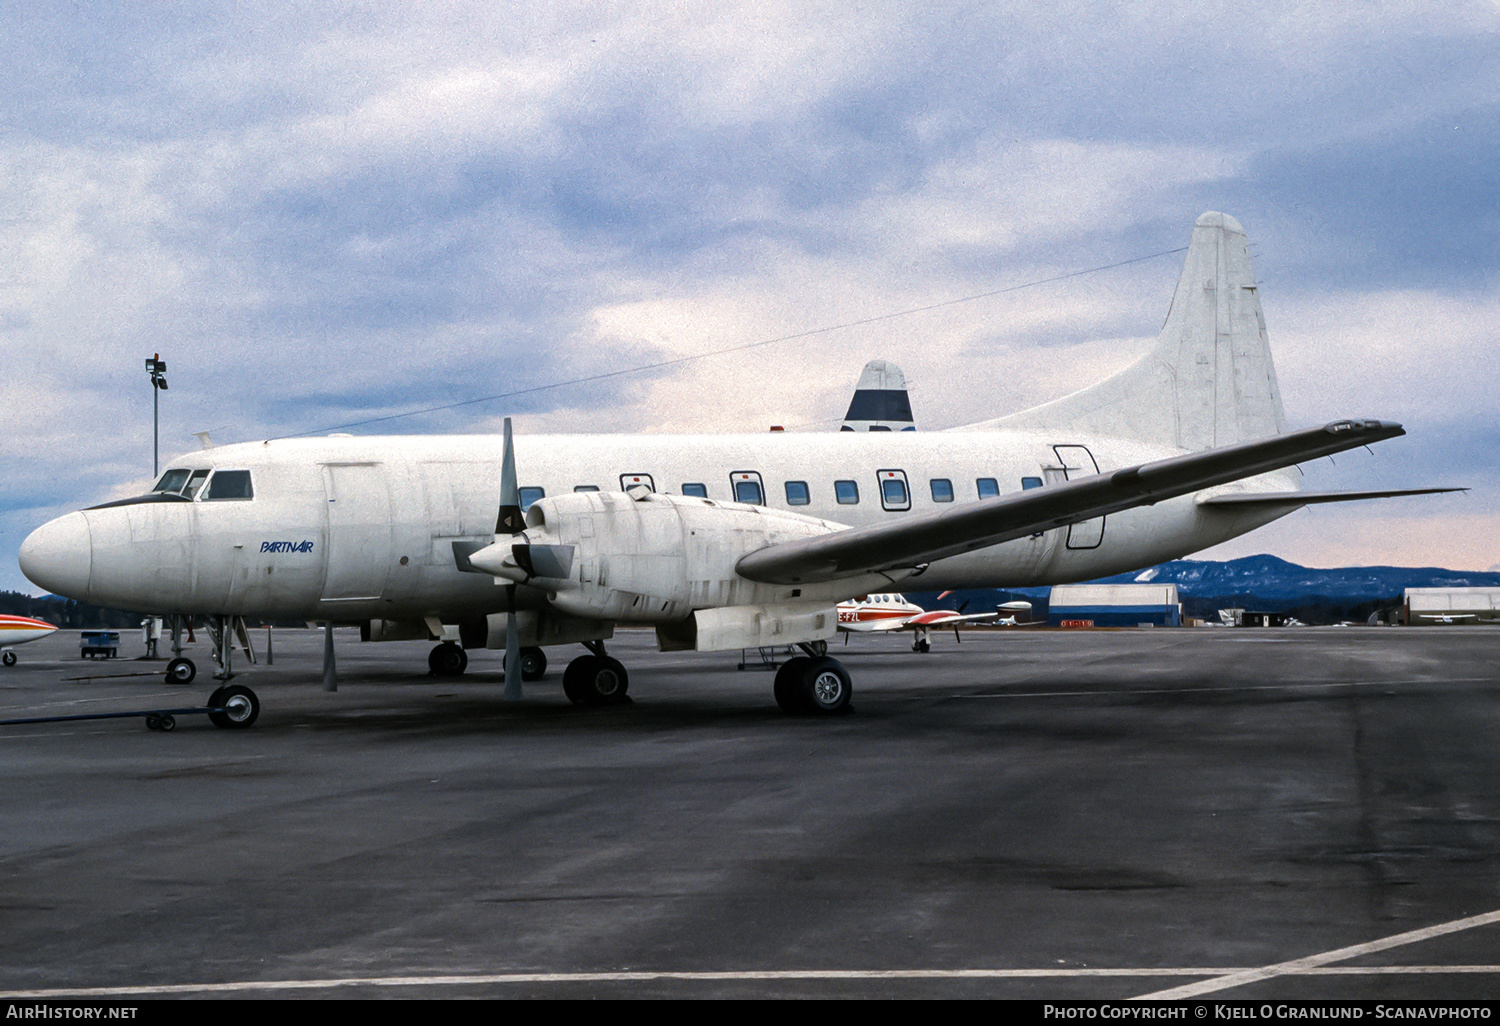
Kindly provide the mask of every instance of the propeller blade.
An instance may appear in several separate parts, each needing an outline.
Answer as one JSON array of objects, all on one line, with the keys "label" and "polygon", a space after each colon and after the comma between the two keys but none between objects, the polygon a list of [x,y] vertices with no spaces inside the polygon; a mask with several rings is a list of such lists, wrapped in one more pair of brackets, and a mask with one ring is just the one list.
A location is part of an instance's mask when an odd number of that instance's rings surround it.
[{"label": "propeller blade", "polygon": [[324,625],[325,634],[323,672],[323,686],[326,691],[337,692],[337,684],[333,628],[332,621],[326,621]]},{"label": "propeller blade", "polygon": [[513,445],[511,420],[504,418],[500,505],[495,531],[495,535],[514,535],[524,530],[524,519],[520,510]]},{"label": "propeller blade", "polygon": [[570,545],[517,544],[512,546],[512,555],[516,565],[524,571],[528,578],[539,577],[565,580],[570,577],[574,554],[574,547]]},{"label": "propeller blade", "polygon": [[510,608],[507,616],[506,631],[504,700],[509,701],[519,701],[522,697],[522,687],[520,661],[520,649],[518,623],[515,610],[516,586],[513,584],[506,587]]}]

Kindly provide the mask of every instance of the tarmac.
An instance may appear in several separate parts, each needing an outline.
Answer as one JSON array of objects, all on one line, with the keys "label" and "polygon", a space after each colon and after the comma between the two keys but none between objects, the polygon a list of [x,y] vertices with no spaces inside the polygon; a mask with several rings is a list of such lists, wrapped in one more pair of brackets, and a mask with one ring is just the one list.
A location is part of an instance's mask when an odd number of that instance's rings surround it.
[{"label": "tarmac", "polygon": [[[474,652],[464,678],[429,677],[426,643],[359,644],[353,631],[338,631],[339,691],[321,688],[322,634],[278,629],[273,658],[236,677],[262,700],[259,722],[247,730],[216,729],[201,715],[180,715],[172,732],[148,731],[140,718],[0,726],[0,998],[93,997],[976,997],[1121,999],[1162,993],[1211,999],[1344,998],[1493,998],[1500,986],[1500,628],[977,630],[934,637],[930,655],[911,653],[909,637],[859,636],[831,647],[854,676],[854,712],[837,718],[787,717],[774,705],[771,673],[735,670],[740,654],[656,653],[651,632],[622,632],[608,647],[630,669],[632,705],[575,708],[560,691],[565,648],[519,704],[502,701],[502,652]],[[0,671],[0,719],[202,706],[212,686],[206,640],[189,649],[200,675],[190,686],[166,685],[128,632],[118,661],[82,662],[75,631],[16,648],[19,664]]]}]

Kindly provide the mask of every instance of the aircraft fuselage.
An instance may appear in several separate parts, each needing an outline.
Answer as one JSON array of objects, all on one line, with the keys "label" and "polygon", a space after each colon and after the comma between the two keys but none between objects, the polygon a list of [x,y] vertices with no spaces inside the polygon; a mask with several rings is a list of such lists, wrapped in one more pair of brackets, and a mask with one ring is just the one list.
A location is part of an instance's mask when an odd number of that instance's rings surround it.
[{"label": "aircraft fuselage", "polygon": [[[435,618],[452,623],[507,609],[506,591],[489,575],[459,571],[453,543],[488,544],[494,540],[502,444],[499,436],[293,438],[225,446],[174,459],[167,467],[249,472],[251,497],[213,498],[212,477],[193,500],[125,503],[72,513],[38,530],[22,549],[27,575],[59,594],[100,605],[165,613],[227,614],[347,622]],[[741,501],[858,527],[1091,474],[1180,454],[1175,450],[1127,440],[1024,432],[982,432],[662,436],[518,436],[514,445],[523,500],[589,488],[612,492],[643,484],[659,492],[694,494],[696,484],[715,502]],[[1096,578],[1182,556],[1258,527],[1286,511],[1204,512],[1186,496],[934,562],[919,578],[923,590],[1043,585]],[[1258,478],[1235,486],[1286,488],[1285,478]],[[517,605],[535,605],[541,595],[522,587]],[[869,591],[868,582],[852,584],[849,597]]]}]

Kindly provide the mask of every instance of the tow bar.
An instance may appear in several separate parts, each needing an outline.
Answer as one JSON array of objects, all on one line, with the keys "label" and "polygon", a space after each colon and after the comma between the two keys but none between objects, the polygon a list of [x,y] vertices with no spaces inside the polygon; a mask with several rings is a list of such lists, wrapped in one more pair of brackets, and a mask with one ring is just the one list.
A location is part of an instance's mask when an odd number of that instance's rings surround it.
[{"label": "tow bar", "polygon": [[258,698],[252,690],[241,685],[228,685],[219,688],[209,695],[207,706],[138,710],[134,711],[23,718],[0,720],[0,726],[129,718],[142,717],[148,729],[155,731],[170,731],[175,728],[177,715],[207,715],[215,727],[232,729],[249,727],[257,720],[260,708]]},{"label": "tow bar", "polygon": [[147,728],[154,731],[172,731],[176,725],[175,716],[197,714],[207,715],[224,714],[230,710],[223,706],[197,707],[61,716],[12,719],[0,720],[0,726],[81,721],[143,717]]}]

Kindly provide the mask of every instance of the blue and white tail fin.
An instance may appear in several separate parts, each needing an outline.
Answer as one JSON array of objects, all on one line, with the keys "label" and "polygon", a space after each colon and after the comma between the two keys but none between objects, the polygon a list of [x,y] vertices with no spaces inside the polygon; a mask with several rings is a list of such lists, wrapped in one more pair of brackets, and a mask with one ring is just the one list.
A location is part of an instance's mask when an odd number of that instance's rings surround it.
[{"label": "blue and white tail fin", "polygon": [[964,429],[1033,429],[1130,438],[1195,451],[1285,434],[1286,421],[1243,227],[1231,216],[1209,211],[1197,220],[1174,297],[1156,345],[1141,360],[1101,383],[1033,408]]},{"label": "blue and white tail fin", "polygon": [[898,366],[889,362],[876,360],[868,363],[863,370],[840,431],[909,431],[915,429],[904,374]]}]

